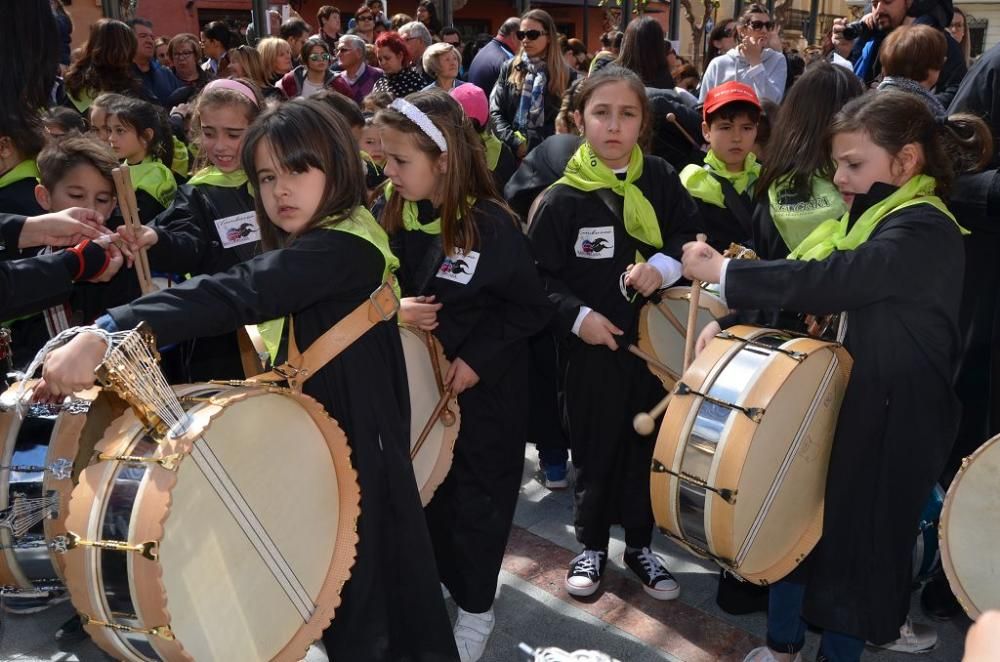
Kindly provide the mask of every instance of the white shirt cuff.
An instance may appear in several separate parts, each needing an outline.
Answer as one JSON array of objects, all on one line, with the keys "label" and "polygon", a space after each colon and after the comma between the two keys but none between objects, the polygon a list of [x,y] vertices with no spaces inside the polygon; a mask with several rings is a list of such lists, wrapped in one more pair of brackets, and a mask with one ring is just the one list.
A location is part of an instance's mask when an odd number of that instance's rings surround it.
[{"label": "white shirt cuff", "polygon": [[657,269],[661,276],[662,280],[660,289],[669,287],[681,278],[682,274],[682,264],[677,260],[662,253],[655,253],[646,261],[649,265]]},{"label": "white shirt cuff", "polygon": [[585,306],[581,306],[579,312],[575,321],[572,327],[572,333],[578,336],[584,319],[592,310],[590,307]]},{"label": "white shirt cuff", "polygon": [[726,296],[726,281],[728,268],[731,258],[725,258],[721,269],[719,287],[719,296],[722,303],[727,307],[728,307]]}]

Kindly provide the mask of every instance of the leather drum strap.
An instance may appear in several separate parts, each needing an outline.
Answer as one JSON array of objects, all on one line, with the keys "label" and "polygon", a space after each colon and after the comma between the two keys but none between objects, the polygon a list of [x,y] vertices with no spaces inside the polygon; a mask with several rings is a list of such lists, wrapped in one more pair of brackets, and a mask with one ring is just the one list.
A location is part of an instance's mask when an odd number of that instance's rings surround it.
[{"label": "leather drum strap", "polygon": [[397,314],[399,301],[394,292],[392,278],[369,296],[367,300],[322,335],[300,354],[294,340],[294,330],[290,319],[288,335],[288,361],[267,373],[256,376],[246,381],[258,383],[287,382],[292,391],[301,392],[302,384],[378,323],[389,321]]}]

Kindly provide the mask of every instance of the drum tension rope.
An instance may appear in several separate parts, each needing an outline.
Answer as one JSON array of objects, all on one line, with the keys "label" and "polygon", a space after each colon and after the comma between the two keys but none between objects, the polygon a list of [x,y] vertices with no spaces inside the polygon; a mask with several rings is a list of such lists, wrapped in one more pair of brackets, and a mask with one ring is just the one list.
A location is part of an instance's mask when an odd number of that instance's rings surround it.
[{"label": "drum tension rope", "polygon": [[717,488],[709,485],[703,480],[692,475],[682,472],[675,472],[669,469],[659,461],[654,458],[652,461],[651,470],[654,473],[665,473],[673,476],[684,482],[690,483],[716,494],[730,505],[734,505],[736,502],[737,491],[726,488]]},{"label": "drum tension rope", "polygon": [[685,396],[692,395],[698,396],[711,403],[727,408],[740,411],[755,423],[760,423],[765,412],[765,408],[755,407],[745,407],[732,403],[717,399],[705,393],[697,391],[692,389],[683,382],[678,382],[675,388],[675,395]]},{"label": "drum tension rope", "polygon": [[808,355],[804,353],[785,349],[753,339],[749,339],[738,336],[727,331],[721,331],[716,337],[729,340],[736,340],[751,346],[756,347],[783,354],[799,362],[803,361]]}]

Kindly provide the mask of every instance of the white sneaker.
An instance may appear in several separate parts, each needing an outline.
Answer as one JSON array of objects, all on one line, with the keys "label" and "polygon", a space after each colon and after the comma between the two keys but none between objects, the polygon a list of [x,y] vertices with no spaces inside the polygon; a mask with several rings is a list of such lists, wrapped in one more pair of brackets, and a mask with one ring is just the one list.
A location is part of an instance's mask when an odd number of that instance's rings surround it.
[{"label": "white sneaker", "polygon": [[485,650],[487,642],[494,627],[495,623],[494,613],[492,609],[484,613],[478,614],[467,612],[459,607],[457,620],[453,630],[461,662],[476,662],[481,658]]},{"label": "white sneaker", "polygon": [[[744,662],[779,662],[779,658],[766,646],[753,649],[744,659]],[[793,657],[789,658],[791,662],[802,662],[802,658],[801,653],[796,653]],[[786,655],[780,654],[783,658]]]},{"label": "white sneaker", "polygon": [[881,645],[874,645],[878,648],[902,653],[919,654],[928,652],[934,648],[938,639],[935,629],[930,625],[915,623],[908,617],[900,629],[900,637],[895,641]]}]

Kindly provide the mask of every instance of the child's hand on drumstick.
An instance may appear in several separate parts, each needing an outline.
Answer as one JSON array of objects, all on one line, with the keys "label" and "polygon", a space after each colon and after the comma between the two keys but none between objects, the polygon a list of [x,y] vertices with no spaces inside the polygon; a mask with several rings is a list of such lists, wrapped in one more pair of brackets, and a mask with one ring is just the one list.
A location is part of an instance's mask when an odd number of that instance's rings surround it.
[{"label": "child's hand on drumstick", "polygon": [[698,280],[704,283],[720,283],[722,268],[726,259],[706,242],[695,241],[686,243],[683,248],[682,266],[684,276],[692,280]]},{"label": "child's hand on drumstick", "polygon": [[451,364],[445,378],[445,387],[457,396],[464,391],[475,386],[479,381],[479,376],[462,358],[456,358]]},{"label": "child's hand on drumstick", "polygon": [[424,331],[432,331],[438,327],[437,312],[443,304],[435,302],[435,295],[431,296],[407,297],[401,299],[398,315],[399,319],[402,323],[414,326]]},{"label": "child's hand on drumstick", "polygon": [[698,356],[707,345],[715,336],[721,332],[721,325],[716,321],[712,321],[705,326],[699,334],[696,341],[695,350],[695,356]]},{"label": "child's hand on drumstick", "polygon": [[654,267],[647,263],[641,263],[636,265],[629,265],[625,281],[626,286],[630,287],[638,292],[646,298],[661,288],[663,281],[662,274]]},{"label": "child's hand on drumstick", "polygon": [[614,351],[618,350],[618,345],[615,336],[621,336],[624,332],[612,323],[605,317],[596,311],[591,310],[584,318],[579,329],[579,337],[586,343],[592,345],[603,345]]},{"label": "child's hand on drumstick", "polygon": [[42,378],[35,390],[53,396],[65,396],[92,387],[96,380],[95,370],[103,360],[107,349],[107,342],[95,333],[84,332],[79,334],[66,344],[52,351],[45,357],[42,374]]},{"label": "child's hand on drumstick", "polygon": [[132,228],[127,223],[118,228],[116,232],[121,239],[129,248],[132,253],[138,253],[141,249],[148,248],[154,245],[158,242],[158,235],[154,229],[147,226],[140,226],[137,228]]}]

